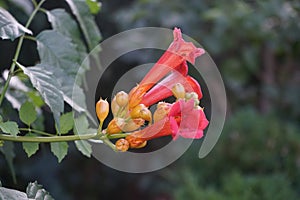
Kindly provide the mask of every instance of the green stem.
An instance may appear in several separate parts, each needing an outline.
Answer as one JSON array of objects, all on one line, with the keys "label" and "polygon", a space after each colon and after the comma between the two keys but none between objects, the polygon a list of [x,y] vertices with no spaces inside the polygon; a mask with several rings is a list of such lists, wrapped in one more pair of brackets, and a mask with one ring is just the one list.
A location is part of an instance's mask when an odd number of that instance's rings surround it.
[{"label": "green stem", "polygon": [[117,151],[115,146],[110,140],[106,139],[104,139],[103,142],[104,143],[114,150]]},{"label": "green stem", "polygon": [[[11,64],[9,73],[6,81],[2,91],[1,90],[0,103],[0,107],[4,99],[5,93],[6,93],[11,79],[13,75],[16,64],[16,62],[18,59],[25,35],[22,35],[19,40],[17,46],[17,47],[13,60],[12,64]],[[41,6],[44,2],[46,0],[41,0],[37,6],[35,8],[33,12],[30,16],[25,26],[27,28],[28,28],[37,12]]]},{"label": "green stem", "polygon": [[33,40],[31,41],[36,41],[36,38],[32,36],[26,35],[25,34],[24,39]]},{"label": "green stem", "polygon": [[36,133],[41,135],[50,136],[54,136],[54,134],[47,133],[42,131],[37,130],[28,128],[19,128],[20,131],[24,131]]},{"label": "green stem", "polygon": [[119,133],[121,134],[117,134],[107,135],[108,140],[109,139],[115,139],[124,138],[132,133]]},{"label": "green stem", "polygon": [[46,143],[53,142],[74,141],[79,140],[98,139],[98,137],[96,133],[94,134],[76,135],[59,136],[41,137],[20,136],[15,136],[3,134],[0,134],[0,140],[18,142],[41,142]]}]

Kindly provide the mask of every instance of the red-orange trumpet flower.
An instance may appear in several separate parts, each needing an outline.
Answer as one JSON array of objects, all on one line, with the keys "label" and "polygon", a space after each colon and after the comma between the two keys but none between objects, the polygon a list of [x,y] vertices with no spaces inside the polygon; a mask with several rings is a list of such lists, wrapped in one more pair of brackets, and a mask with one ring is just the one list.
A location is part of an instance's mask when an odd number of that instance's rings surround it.
[{"label": "red-orange trumpet flower", "polygon": [[129,108],[132,108],[139,104],[142,101],[143,97],[148,90],[171,71],[182,65],[185,61],[189,61],[190,63],[194,64],[196,57],[201,56],[205,52],[202,48],[198,48],[191,42],[187,42],[183,40],[181,30],[176,27],[173,32],[174,40],[166,51],[162,56],[143,79],[138,86],[131,90],[129,97]]}]

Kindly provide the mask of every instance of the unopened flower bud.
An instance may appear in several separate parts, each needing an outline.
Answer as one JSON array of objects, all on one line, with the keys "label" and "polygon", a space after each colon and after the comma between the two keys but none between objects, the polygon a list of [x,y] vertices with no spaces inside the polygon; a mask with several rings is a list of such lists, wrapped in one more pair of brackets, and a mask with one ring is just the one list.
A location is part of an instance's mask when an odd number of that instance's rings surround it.
[{"label": "unopened flower bud", "polygon": [[96,104],[96,112],[97,116],[101,123],[105,120],[108,115],[109,111],[109,104],[105,99],[104,101],[101,97],[100,99]]},{"label": "unopened flower bud", "polygon": [[138,105],[141,101],[143,96],[144,96],[145,92],[142,87],[139,86],[141,85],[138,85],[136,86],[130,91],[129,96],[129,109],[131,109]]},{"label": "unopened flower bud", "polygon": [[123,91],[121,91],[117,93],[116,96],[116,100],[117,104],[121,107],[125,107],[128,103],[128,94]]},{"label": "unopened flower bud", "polygon": [[106,131],[107,134],[114,134],[122,132],[122,129],[121,128],[124,124],[124,119],[120,118],[114,118],[108,125]]},{"label": "unopened flower bud", "polygon": [[135,107],[134,107],[130,113],[130,115],[133,119],[137,118],[141,118],[147,121],[151,122],[152,120],[152,114],[150,110],[143,104],[140,104]]},{"label": "unopened flower bud", "polygon": [[176,83],[172,88],[172,92],[174,96],[178,99],[183,99],[185,98],[185,94],[186,94],[184,86],[180,83]]},{"label": "unopened flower bud", "polygon": [[141,127],[143,124],[144,126],[145,121],[144,119],[138,118],[136,119],[131,119],[127,122],[125,124],[122,128],[122,131],[125,132],[129,132],[134,131]]},{"label": "unopened flower bud", "polygon": [[117,115],[119,111],[120,107],[117,103],[116,99],[116,95],[111,102],[111,109],[114,116],[115,117],[117,117]]},{"label": "unopened flower bud", "polygon": [[199,104],[201,102],[197,99],[194,99],[194,105],[196,108]]},{"label": "unopened flower bud", "polygon": [[126,138],[127,141],[129,142],[130,148],[141,148],[145,146],[146,145],[146,141],[140,138],[137,138],[131,135],[128,135]]},{"label": "unopened flower bud", "polygon": [[161,120],[162,119],[167,115],[170,109],[171,105],[171,104],[163,102],[159,102],[157,105],[157,108],[154,113],[153,116],[154,123]]},{"label": "unopened flower bud", "polygon": [[186,93],[185,97],[187,100],[191,99],[195,99],[196,100],[197,99],[198,101],[198,94],[194,92],[190,92],[192,93]]},{"label": "unopened flower bud", "polygon": [[127,140],[122,138],[123,139],[119,139],[115,144],[115,146],[118,151],[125,152],[128,150],[130,145],[128,141]]},{"label": "unopened flower bud", "polygon": [[135,147],[136,149],[145,147],[147,143],[147,141],[144,141],[143,143],[138,146]]}]

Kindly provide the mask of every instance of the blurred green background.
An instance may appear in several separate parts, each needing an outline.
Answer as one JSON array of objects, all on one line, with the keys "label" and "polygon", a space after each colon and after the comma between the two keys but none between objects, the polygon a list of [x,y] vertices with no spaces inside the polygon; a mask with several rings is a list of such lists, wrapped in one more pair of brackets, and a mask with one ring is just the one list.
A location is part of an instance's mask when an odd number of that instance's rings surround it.
[{"label": "blurred green background", "polygon": [[[183,32],[199,42],[214,60],[222,75],[225,85],[228,99],[227,120],[219,141],[211,153],[204,160],[197,157],[201,141],[195,141],[189,150],[177,161],[166,168],[155,172],[144,174],[129,174],[116,171],[105,166],[93,158],[85,158],[72,145],[67,156],[60,165],[51,153],[48,145],[43,145],[40,151],[30,159],[27,158],[20,144],[16,145],[16,153],[15,166],[18,183],[14,184],[4,157],[0,155],[0,175],[3,186],[24,191],[28,182],[37,180],[57,199],[69,200],[74,199],[143,199],[160,200],[183,199],[197,200],[238,199],[246,200],[261,199],[300,199],[300,55],[300,1],[272,0],[257,1],[253,0],[237,1],[219,0],[191,1],[143,0],[130,1],[118,0],[113,1],[103,0],[101,10],[96,19],[104,39],[122,31],[138,27],[150,26],[171,28],[180,27]],[[0,40],[0,61],[1,71],[8,67],[14,52],[16,42],[4,41]],[[23,8],[7,0],[1,0],[0,5],[6,7],[23,25],[28,16]],[[25,44],[27,50],[21,53],[22,64],[32,65],[39,59],[32,43],[28,40]],[[35,34],[49,26],[44,15],[40,13],[31,28]],[[67,6],[63,1],[47,0],[44,7],[48,9]],[[15,117],[16,113],[10,112],[11,119]],[[140,62],[137,57],[132,63]],[[46,119],[45,126],[50,129]]]}]

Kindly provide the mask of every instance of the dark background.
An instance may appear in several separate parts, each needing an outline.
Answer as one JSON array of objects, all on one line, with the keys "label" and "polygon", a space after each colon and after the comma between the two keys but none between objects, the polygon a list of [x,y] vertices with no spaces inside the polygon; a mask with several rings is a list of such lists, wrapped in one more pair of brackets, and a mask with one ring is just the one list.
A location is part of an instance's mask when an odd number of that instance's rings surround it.
[{"label": "dark background", "polygon": [[[162,200],[173,199],[205,199],[209,200],[220,199],[300,199],[300,193],[300,87],[300,68],[299,64],[300,46],[300,1],[273,0],[259,1],[191,0],[183,2],[179,0],[168,1],[164,0],[115,1],[103,0],[101,12],[96,16],[97,23],[104,39],[122,31],[137,27],[151,26],[171,28],[180,27],[184,33],[198,41],[213,58],[221,73],[226,87],[228,102],[227,120],[219,141],[211,153],[205,159],[198,159],[197,155],[201,141],[195,141],[191,147],[179,160],[162,170],[144,174],[130,174],[119,172],[105,166],[93,158],[87,158],[80,154],[71,143],[69,153],[62,163],[58,164],[56,159],[51,153],[48,145],[43,144],[37,154],[28,159],[20,144],[16,145],[15,167],[17,175],[17,184],[13,183],[8,167],[3,156],[0,156],[0,175],[3,186],[24,191],[28,182],[36,180],[40,183],[57,199],[146,199]],[[1,71],[9,67],[17,42],[0,40],[0,61]],[[30,41],[25,41],[20,59],[24,65],[33,65],[38,59],[35,45]],[[8,9],[23,25],[29,16],[19,7],[7,1],[0,1],[0,5]],[[31,29],[36,34],[49,26],[44,14],[40,13],[33,22]],[[43,7],[49,9],[60,7],[67,8],[66,3],[48,0]],[[124,61],[124,65],[139,63],[141,59],[137,58],[130,61]],[[14,119],[17,112],[10,112],[10,117]],[[53,129],[48,125],[46,117],[45,122],[46,129]]]}]

